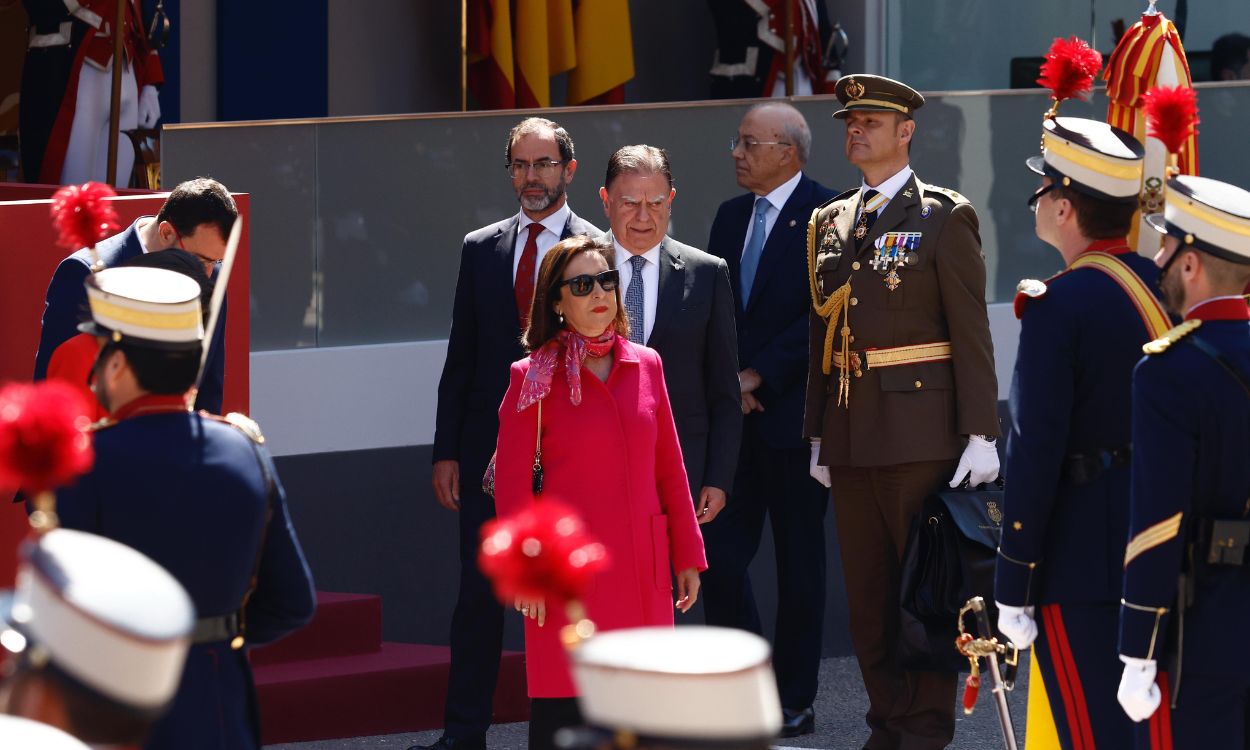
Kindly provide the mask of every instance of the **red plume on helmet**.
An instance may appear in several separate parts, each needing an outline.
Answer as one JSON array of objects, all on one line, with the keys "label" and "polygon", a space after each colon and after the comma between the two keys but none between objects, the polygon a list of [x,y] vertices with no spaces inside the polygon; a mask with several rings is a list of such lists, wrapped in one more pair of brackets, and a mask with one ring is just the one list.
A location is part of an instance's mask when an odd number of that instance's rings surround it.
[{"label": "red plume on helmet", "polygon": [[492,580],[497,596],[509,605],[514,597],[537,598],[566,602],[577,600],[587,592],[595,574],[607,566],[607,551],[586,529],[584,523],[574,510],[555,501],[543,500],[515,517],[493,521],[483,525],[479,564],[486,576]]},{"label": "red plume on helmet", "polygon": [[[53,196],[51,206],[51,217],[58,234],[57,245],[72,251],[82,248],[91,248],[95,257],[94,247],[97,242],[114,234],[120,227],[118,216],[109,199],[116,197],[116,193],[107,185],[96,182],[87,182],[80,186],[71,185],[60,188]],[[92,269],[98,264],[98,255]]]},{"label": "red plume on helmet", "polygon": [[56,379],[35,383],[11,383],[0,389],[0,487],[11,490],[19,488],[33,494],[47,493],[60,486],[66,485],[91,468],[94,456],[88,428],[90,422],[86,400],[76,388]]},{"label": "red plume on helmet", "polygon": [[1067,39],[1056,38],[1052,44],[1041,67],[1041,76],[1036,80],[1038,84],[1051,90],[1054,102],[1049,113],[1053,117],[1060,102],[1079,96],[1083,97],[1092,91],[1093,81],[1102,65],[1102,55],[1078,37],[1073,36]]},{"label": "red plume on helmet", "polygon": [[1199,123],[1196,92],[1191,88],[1184,86],[1169,87],[1165,86],[1157,86],[1148,90],[1142,97],[1144,110],[1147,118],[1148,126],[1147,134],[1163,143],[1170,155],[1175,158],[1189,139],[1197,135],[1196,125]]}]

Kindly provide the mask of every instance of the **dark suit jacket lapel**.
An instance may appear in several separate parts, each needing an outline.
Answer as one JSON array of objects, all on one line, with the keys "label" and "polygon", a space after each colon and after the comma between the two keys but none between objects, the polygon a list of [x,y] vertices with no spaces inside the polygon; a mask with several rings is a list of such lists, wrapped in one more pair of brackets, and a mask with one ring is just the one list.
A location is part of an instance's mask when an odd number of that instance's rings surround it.
[{"label": "dark suit jacket lapel", "polygon": [[501,230],[498,236],[493,259],[492,277],[496,279],[495,283],[503,290],[511,291],[514,287],[513,270],[513,263],[518,226],[518,219],[514,216]]},{"label": "dark suit jacket lapel", "polygon": [[731,286],[734,298],[740,312],[745,308],[745,302],[742,298],[741,289],[741,256],[752,219],[754,203],[754,194],[746,194],[734,207],[732,211],[727,214],[727,220],[732,228],[729,234],[737,243],[727,248],[727,253],[725,257],[731,280]]},{"label": "dark suit jacket lapel", "polygon": [[673,241],[666,236],[660,245],[659,286],[655,318],[651,335],[646,344],[654,348],[656,342],[661,340],[670,320],[680,313],[684,275],[685,263]]},{"label": "dark suit jacket lapel", "polygon": [[788,249],[792,248],[795,236],[800,233],[805,233],[810,214],[804,215],[804,210],[810,200],[811,182],[804,174],[780,212],[765,243],[752,285],[751,299],[743,302],[744,311],[750,309],[751,303],[760,297],[761,290],[768,278],[781,264]]},{"label": "dark suit jacket lapel", "polygon": [[919,191],[914,173],[895,196],[886,206],[863,242],[858,246],[857,255],[862,255],[868,248],[873,246],[875,240],[896,227],[905,219],[911,207],[920,204]]}]

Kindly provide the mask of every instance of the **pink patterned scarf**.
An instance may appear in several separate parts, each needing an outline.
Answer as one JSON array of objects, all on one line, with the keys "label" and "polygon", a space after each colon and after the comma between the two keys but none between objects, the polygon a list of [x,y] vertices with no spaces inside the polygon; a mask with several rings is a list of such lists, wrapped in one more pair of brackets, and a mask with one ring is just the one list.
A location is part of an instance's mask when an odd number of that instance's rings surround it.
[{"label": "pink patterned scarf", "polygon": [[563,329],[554,337],[530,355],[531,364],[523,382],[517,406],[518,413],[550,394],[553,375],[563,353],[567,381],[570,391],[570,400],[573,405],[580,405],[582,398],[580,370],[587,356],[602,357],[611,352],[617,340],[615,324],[611,324],[601,336],[593,338],[585,336],[569,328]]}]

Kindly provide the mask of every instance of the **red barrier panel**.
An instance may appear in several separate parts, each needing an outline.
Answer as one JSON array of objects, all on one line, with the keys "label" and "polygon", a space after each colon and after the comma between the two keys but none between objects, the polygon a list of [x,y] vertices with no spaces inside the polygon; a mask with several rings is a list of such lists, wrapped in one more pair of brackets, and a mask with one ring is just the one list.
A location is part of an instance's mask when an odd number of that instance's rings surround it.
[{"label": "red barrier panel", "polygon": [[[55,245],[56,235],[50,220],[50,198],[57,186],[8,184],[0,183],[0,383],[12,380],[23,381],[31,379],[38,344],[46,290],[57,264],[70,253]],[[226,345],[224,411],[249,412],[249,346],[250,342],[249,299],[250,262],[248,237],[249,195],[234,194],[245,227],[228,289],[230,303],[226,332]],[[3,496],[0,500],[0,589],[10,587],[15,571],[15,546],[27,530],[24,509]],[[126,191],[113,201],[121,223],[126,227],[140,216],[156,214],[167,194]]]}]

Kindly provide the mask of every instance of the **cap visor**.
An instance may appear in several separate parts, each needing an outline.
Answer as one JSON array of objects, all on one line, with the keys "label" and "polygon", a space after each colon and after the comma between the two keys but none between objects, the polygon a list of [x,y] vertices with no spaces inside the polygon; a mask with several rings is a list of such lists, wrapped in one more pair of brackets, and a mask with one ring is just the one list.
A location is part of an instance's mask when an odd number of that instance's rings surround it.
[{"label": "cap visor", "polygon": [[1168,234],[1164,213],[1155,213],[1143,217],[1146,223],[1159,233],[1166,235]]},{"label": "cap visor", "polygon": [[111,331],[100,326],[93,320],[88,320],[78,324],[77,329],[79,332],[97,336],[107,336],[111,335]]},{"label": "cap visor", "polygon": [[1026,159],[1026,167],[1038,175],[1045,175],[1045,167],[1044,158],[1040,155],[1036,155]]}]

